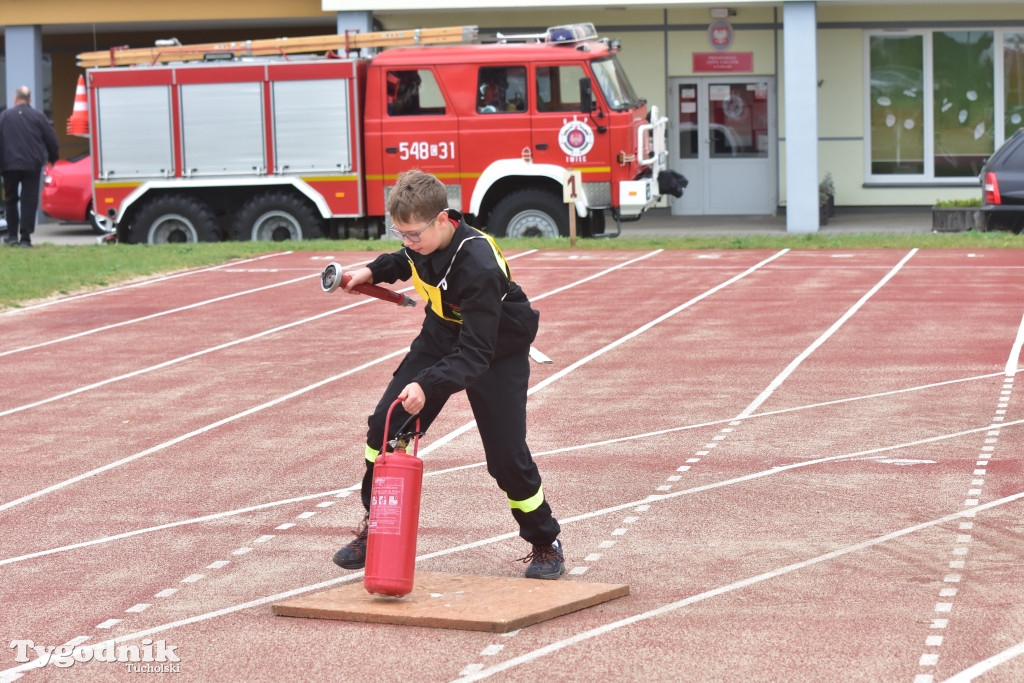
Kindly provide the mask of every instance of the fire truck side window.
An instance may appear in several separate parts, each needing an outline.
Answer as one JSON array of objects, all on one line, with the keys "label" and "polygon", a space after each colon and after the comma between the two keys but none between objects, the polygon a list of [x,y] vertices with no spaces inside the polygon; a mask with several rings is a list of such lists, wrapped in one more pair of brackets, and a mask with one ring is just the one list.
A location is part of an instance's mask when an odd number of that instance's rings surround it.
[{"label": "fire truck side window", "polygon": [[526,67],[484,67],[479,70],[476,107],[478,113],[485,114],[504,112],[523,112],[527,110],[526,87]]},{"label": "fire truck side window", "polygon": [[415,70],[391,71],[386,73],[387,89],[387,108],[389,115],[396,116],[425,115],[442,115],[446,113],[445,101],[433,73],[427,69]]},{"label": "fire truck side window", "polygon": [[540,112],[581,111],[581,106],[579,81],[585,75],[582,67],[575,65],[563,65],[561,66],[541,66],[537,68],[536,86],[537,90],[537,107]]}]

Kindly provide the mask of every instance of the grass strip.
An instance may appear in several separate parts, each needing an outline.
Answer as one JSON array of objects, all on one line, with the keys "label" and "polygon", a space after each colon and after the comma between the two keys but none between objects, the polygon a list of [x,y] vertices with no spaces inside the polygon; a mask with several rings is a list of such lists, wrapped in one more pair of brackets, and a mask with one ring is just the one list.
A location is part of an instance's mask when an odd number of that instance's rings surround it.
[{"label": "grass strip", "polygon": [[[41,244],[32,249],[0,248],[0,308],[19,307],[55,297],[75,294],[155,275],[220,264],[264,254],[285,251],[344,252],[380,252],[400,248],[395,240],[319,240],[300,242],[233,242],[163,245],[63,245]],[[1023,243],[1021,237],[1007,232],[970,232],[894,235],[882,233],[769,235],[578,239],[574,248],[567,238],[552,239],[542,238],[498,239],[499,246],[508,251],[530,249],[591,251],[596,250],[665,250],[804,249],[988,249],[1019,248]]]}]

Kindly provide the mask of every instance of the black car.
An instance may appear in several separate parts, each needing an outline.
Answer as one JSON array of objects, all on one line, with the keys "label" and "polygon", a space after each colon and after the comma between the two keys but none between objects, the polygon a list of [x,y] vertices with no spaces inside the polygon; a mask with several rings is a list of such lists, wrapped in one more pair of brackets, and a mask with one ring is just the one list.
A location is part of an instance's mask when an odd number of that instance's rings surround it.
[{"label": "black car", "polygon": [[983,188],[983,202],[980,213],[980,228],[992,230],[1009,230],[1019,234],[1024,228],[1024,129],[1018,129],[986,162],[979,173]]}]

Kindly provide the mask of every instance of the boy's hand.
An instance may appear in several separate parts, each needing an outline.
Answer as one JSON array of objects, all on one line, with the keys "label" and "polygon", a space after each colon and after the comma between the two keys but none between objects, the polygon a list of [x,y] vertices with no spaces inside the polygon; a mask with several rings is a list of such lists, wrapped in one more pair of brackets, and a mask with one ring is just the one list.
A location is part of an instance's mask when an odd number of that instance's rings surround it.
[{"label": "boy's hand", "polygon": [[365,266],[353,271],[345,271],[345,281],[342,288],[349,293],[357,293],[352,290],[358,285],[363,284],[373,284],[373,276],[372,272],[369,268]]},{"label": "boy's hand", "polygon": [[425,395],[421,387],[418,383],[414,382],[407,385],[396,399],[402,400],[402,408],[411,415],[418,414],[423,408],[425,404]]}]

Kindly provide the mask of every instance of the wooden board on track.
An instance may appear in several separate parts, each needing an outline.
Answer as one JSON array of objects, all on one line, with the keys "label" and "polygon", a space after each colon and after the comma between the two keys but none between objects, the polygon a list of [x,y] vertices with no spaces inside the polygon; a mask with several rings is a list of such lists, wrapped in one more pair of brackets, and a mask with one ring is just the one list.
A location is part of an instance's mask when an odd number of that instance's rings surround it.
[{"label": "wooden board on track", "polygon": [[402,598],[369,595],[361,583],[353,584],[272,604],[272,611],[275,615],[493,632],[507,632],[628,595],[629,585],[574,582],[565,580],[550,581],[512,577],[496,577],[417,572],[412,593]]}]

